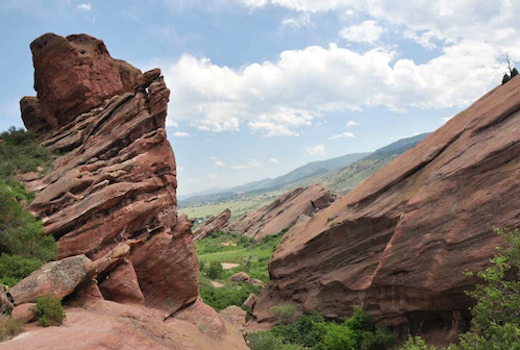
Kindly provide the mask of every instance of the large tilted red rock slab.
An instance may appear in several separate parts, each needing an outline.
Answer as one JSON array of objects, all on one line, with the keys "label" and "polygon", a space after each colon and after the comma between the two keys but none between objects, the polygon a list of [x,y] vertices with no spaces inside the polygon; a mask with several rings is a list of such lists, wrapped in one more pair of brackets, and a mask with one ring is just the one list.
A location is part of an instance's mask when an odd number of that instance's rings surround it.
[{"label": "large tilted red rock slab", "polygon": [[377,321],[403,331],[411,330],[416,333],[454,329],[453,335],[468,325],[470,300],[464,293],[478,281],[463,274],[464,270],[478,271],[487,265],[501,239],[492,232],[493,227],[520,227],[520,77],[510,82],[493,90],[420,143],[310,220],[297,225],[288,232],[275,252],[270,265],[271,283],[262,293],[254,311],[258,322],[270,322],[274,320],[268,309],[274,304],[293,303],[303,310],[317,310],[326,316],[339,319],[350,314],[354,305],[362,305]]},{"label": "large tilted red rock slab", "polygon": [[246,214],[228,226],[225,231],[236,234],[244,235],[248,237],[253,237],[257,241],[262,239],[268,236],[277,234],[285,228],[296,223],[298,219],[301,215],[308,215],[323,208],[328,206],[335,197],[331,195],[330,191],[325,189],[318,184],[314,184],[304,188],[298,188],[289,192],[278,198],[271,203]]},{"label": "large tilted red rock slab", "polygon": [[104,350],[108,349],[117,350],[169,350],[173,349],[186,350],[248,350],[242,336],[236,328],[227,322],[223,321],[213,309],[201,303],[197,303],[183,310],[179,315],[164,321],[161,314],[151,309],[135,305],[125,305],[108,301],[98,301],[93,303],[87,308],[66,308],[66,317],[62,326],[45,328],[28,325],[25,332],[11,340],[1,343],[1,350],[53,349],[51,350]]},{"label": "large tilted red rock slab", "polygon": [[229,209],[227,209],[215,216],[214,216],[209,219],[204,223],[197,227],[193,232],[193,240],[196,241],[200,240],[206,237],[210,234],[221,230],[226,227],[230,224],[231,212]]}]

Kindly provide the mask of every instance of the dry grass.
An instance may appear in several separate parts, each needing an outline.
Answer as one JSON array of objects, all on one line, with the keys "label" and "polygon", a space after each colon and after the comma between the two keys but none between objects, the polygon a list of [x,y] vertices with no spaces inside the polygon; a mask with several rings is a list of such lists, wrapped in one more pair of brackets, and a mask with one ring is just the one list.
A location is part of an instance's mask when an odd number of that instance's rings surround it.
[{"label": "dry grass", "polygon": [[23,322],[17,319],[11,319],[9,316],[0,314],[0,341],[4,341],[9,339],[15,336],[23,331]]}]

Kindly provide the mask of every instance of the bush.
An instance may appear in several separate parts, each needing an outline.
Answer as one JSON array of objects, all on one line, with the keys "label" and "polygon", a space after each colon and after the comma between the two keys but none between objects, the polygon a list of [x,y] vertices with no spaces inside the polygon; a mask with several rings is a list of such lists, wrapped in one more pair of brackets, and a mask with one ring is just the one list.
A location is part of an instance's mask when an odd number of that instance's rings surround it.
[{"label": "bush", "polygon": [[20,128],[11,127],[9,130],[0,134],[0,139],[5,140],[0,146],[0,163],[3,165],[0,168],[0,179],[8,179],[17,173],[30,172],[35,171],[38,166],[42,166],[49,169],[51,165],[51,155],[49,151],[39,145],[39,142],[33,133]]},{"label": "bush", "polygon": [[199,260],[199,271],[202,273],[204,271],[206,264],[207,263],[203,260]]},{"label": "bush", "polygon": [[259,332],[255,333],[251,333],[248,337],[249,347],[252,350],[300,350],[307,349],[299,345],[287,343],[280,337],[277,336],[270,332]]},{"label": "bush", "polygon": [[277,336],[278,336],[291,343],[299,344],[308,347],[313,347],[322,341],[326,329],[318,325],[326,323],[324,319],[317,311],[312,311],[308,314],[303,316],[296,322],[291,324],[278,326],[272,329],[272,333]]},{"label": "bush", "polygon": [[23,321],[16,319],[11,319],[9,316],[0,314],[0,341],[6,340],[20,333],[23,329]]},{"label": "bush", "polygon": [[518,70],[516,69],[518,68],[513,68],[511,74],[511,78],[513,78],[519,74]]},{"label": "bush", "polygon": [[36,305],[31,309],[35,313],[36,319],[40,325],[44,327],[61,325],[66,316],[63,309],[60,299],[53,295],[47,295],[36,299]]},{"label": "bush", "polygon": [[24,208],[17,198],[28,198],[29,194],[25,190],[17,189],[7,185],[5,182],[0,182],[0,241],[3,248],[4,252],[27,257],[33,257],[45,262],[56,258],[58,249],[53,237],[44,235],[44,231],[41,222],[37,220],[28,212],[24,210]]},{"label": "bush", "polygon": [[275,327],[270,331],[276,338],[280,338],[284,343],[296,344],[300,346],[315,350],[385,350],[396,344],[396,339],[395,335],[384,328],[375,326],[370,316],[360,308],[356,308],[353,315],[350,319],[346,319],[343,323],[325,322],[324,318],[315,311],[303,316],[297,321],[291,324],[282,325]]},{"label": "bush", "polygon": [[502,81],[502,85],[506,83],[510,80],[511,80],[510,76],[507,74],[506,73],[503,77]]},{"label": "bush", "polygon": [[288,324],[294,322],[296,308],[294,305],[286,304],[284,305],[277,305],[270,308],[270,310],[277,318],[279,323],[284,324]]},{"label": "bush", "polygon": [[402,350],[436,350],[434,346],[428,346],[425,342],[421,337],[410,337],[406,343],[405,343],[401,349]]},{"label": "bush", "polygon": [[236,305],[240,307],[250,294],[258,294],[260,288],[246,283],[228,282],[225,283],[224,287],[216,288],[212,286],[209,279],[203,276],[202,275],[200,282],[200,294],[204,302],[208,305],[219,311],[231,305]]},{"label": "bush", "polygon": [[222,266],[221,262],[217,261],[212,261],[209,266],[208,270],[207,271],[207,276],[212,279],[220,279],[224,270]]},{"label": "bush", "polygon": [[18,255],[10,255],[2,253],[0,257],[0,275],[1,277],[0,282],[7,285],[12,287],[19,281],[24,278],[28,276],[34,271],[40,267],[44,263],[42,261],[36,258],[26,257]]}]

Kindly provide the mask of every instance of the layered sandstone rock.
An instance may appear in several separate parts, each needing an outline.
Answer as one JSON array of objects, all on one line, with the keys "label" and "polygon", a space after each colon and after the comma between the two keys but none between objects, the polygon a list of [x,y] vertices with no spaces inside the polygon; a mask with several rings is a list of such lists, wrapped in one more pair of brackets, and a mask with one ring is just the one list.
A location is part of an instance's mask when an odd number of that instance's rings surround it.
[{"label": "layered sandstone rock", "polygon": [[[22,100],[22,117],[27,128],[36,133],[44,140],[42,145],[61,155],[53,162],[53,170],[44,176],[40,175],[27,179],[26,187],[34,191],[36,197],[28,209],[43,222],[46,233],[54,236],[59,246],[59,261],[48,264],[10,290],[10,295],[16,305],[31,301],[44,292],[64,298],[68,322],[63,328],[31,332],[6,344],[8,349],[31,348],[32,340],[41,348],[118,348],[158,349],[163,348],[206,349],[205,345],[215,343],[217,349],[247,349],[244,340],[226,331],[227,324],[213,311],[218,337],[207,334],[193,322],[176,320],[177,313],[191,311],[191,318],[209,317],[211,308],[198,305],[198,264],[191,232],[192,221],[177,215],[176,189],[177,185],[175,157],[166,136],[165,122],[169,92],[158,69],[143,73],[126,62],[111,58],[102,41],[83,34],[64,37],[46,33],[31,44],[35,69],[35,88],[39,97],[27,97]],[[76,262],[73,271],[68,270],[71,261]],[[147,316],[137,321],[139,312]],[[189,338],[198,338],[189,344]],[[135,332],[136,327],[143,331]]]},{"label": "layered sandstone rock", "polygon": [[336,198],[329,191],[317,184],[302,188],[298,188],[285,194],[269,204],[246,214],[223,230],[227,232],[253,237],[256,242],[268,236],[277,234],[287,227],[296,223],[299,217],[303,214],[308,216],[328,206]]},{"label": "layered sandstone rock", "polygon": [[501,239],[492,232],[493,227],[520,227],[520,77],[507,84],[496,88],[420,143],[310,220],[303,221],[288,232],[275,252],[270,265],[271,283],[261,294],[254,311],[258,323],[275,321],[268,309],[274,304],[295,303],[304,311],[317,310],[328,317],[339,319],[350,313],[354,305],[361,304],[377,321],[405,332],[424,333],[444,332],[452,336],[468,325],[470,300],[464,293],[478,281],[463,274],[465,270],[478,271],[487,265]]},{"label": "layered sandstone rock", "polygon": [[217,232],[228,226],[230,224],[231,212],[228,208],[221,213],[209,219],[204,223],[196,228],[193,232],[193,240],[196,241],[200,240],[204,238],[213,232]]},{"label": "layered sandstone rock", "polygon": [[121,350],[169,350],[173,349],[192,350],[247,350],[243,337],[236,328],[227,322],[223,321],[215,311],[202,303],[191,306],[185,309],[177,316],[164,321],[161,313],[155,310],[136,305],[126,305],[108,301],[102,300],[90,304],[87,308],[72,307],[66,309],[66,317],[62,326],[44,328],[32,326],[26,326],[27,331],[11,340],[0,344],[2,350],[53,349],[54,350],[104,350],[108,349]]}]

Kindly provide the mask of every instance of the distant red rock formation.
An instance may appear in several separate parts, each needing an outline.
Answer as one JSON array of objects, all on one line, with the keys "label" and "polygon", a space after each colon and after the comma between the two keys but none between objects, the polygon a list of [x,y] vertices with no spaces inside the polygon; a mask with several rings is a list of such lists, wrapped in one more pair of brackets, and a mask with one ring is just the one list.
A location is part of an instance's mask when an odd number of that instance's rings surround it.
[{"label": "distant red rock formation", "polygon": [[217,232],[228,226],[230,224],[231,212],[229,209],[227,209],[215,216],[214,216],[209,219],[204,223],[199,226],[193,231],[193,236],[194,234],[193,240],[196,241],[200,240],[206,237],[213,232]]},{"label": "distant red rock formation", "polygon": [[266,323],[275,321],[269,310],[274,304],[293,303],[303,311],[316,310],[328,317],[338,319],[350,314],[354,305],[361,305],[379,322],[393,327],[404,335],[408,332],[456,336],[458,331],[467,327],[470,319],[468,308],[473,302],[463,293],[477,284],[477,279],[464,275],[464,270],[477,271],[485,267],[501,241],[492,231],[493,227],[520,227],[520,77],[507,84],[494,89],[424,140],[310,220],[301,222],[288,232],[275,252],[270,265],[271,284],[262,291],[254,311],[257,322]]},{"label": "distant red rock formation", "polygon": [[336,198],[330,191],[317,184],[314,184],[307,187],[295,189],[279,197],[269,204],[248,213],[238,219],[225,228],[226,232],[254,237],[255,242],[268,236],[278,234],[284,229],[294,224],[299,220],[301,215],[308,216],[330,205]]}]

